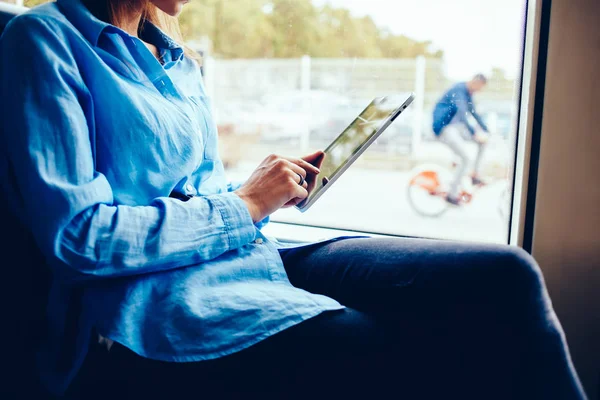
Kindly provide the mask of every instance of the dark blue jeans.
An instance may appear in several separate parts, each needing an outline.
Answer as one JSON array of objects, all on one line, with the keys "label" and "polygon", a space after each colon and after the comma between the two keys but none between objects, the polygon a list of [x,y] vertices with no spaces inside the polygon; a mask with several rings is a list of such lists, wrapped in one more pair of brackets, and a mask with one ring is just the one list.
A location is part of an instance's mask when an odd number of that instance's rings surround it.
[{"label": "dark blue jeans", "polygon": [[280,252],[291,282],[298,287],[335,298],[349,308],[342,311],[328,312],[275,335],[246,350],[217,360],[193,363],[168,363],[143,359],[118,344],[110,351],[93,349],[73,389],[88,391],[86,398],[92,398],[91,391],[103,398],[115,389],[119,398],[239,398],[307,399],[326,398],[481,399],[585,399],[570,357],[562,330],[553,310],[539,269],[533,259],[523,251],[505,246],[479,245],[412,239],[343,239]]}]

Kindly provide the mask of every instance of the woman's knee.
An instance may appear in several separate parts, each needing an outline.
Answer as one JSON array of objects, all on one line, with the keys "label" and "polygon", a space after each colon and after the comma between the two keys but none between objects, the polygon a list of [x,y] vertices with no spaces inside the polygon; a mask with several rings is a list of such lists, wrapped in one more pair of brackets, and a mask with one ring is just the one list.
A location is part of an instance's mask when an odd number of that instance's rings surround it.
[{"label": "woman's knee", "polygon": [[510,288],[518,290],[523,290],[527,293],[539,292],[544,286],[543,276],[541,270],[533,257],[521,248],[512,246],[507,248],[502,252],[501,261],[501,266],[505,275],[505,279],[511,283]]},{"label": "woman's knee", "polygon": [[512,319],[520,316],[527,318],[544,315],[549,307],[549,303],[542,273],[537,263],[531,255],[519,248],[506,246],[494,252],[493,260],[491,266],[493,272],[488,277],[490,293],[488,296],[494,297],[494,301],[499,311],[503,311]]}]

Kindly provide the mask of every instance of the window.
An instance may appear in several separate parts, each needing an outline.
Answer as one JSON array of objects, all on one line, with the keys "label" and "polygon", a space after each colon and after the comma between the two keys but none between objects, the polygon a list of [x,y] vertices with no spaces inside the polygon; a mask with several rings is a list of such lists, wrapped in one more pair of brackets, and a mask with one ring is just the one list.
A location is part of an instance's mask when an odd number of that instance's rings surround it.
[{"label": "window", "polygon": [[[196,0],[187,4],[180,19],[187,45],[202,54],[205,84],[211,98],[220,136],[220,151],[230,179],[243,181],[264,157],[271,153],[300,156],[326,147],[374,97],[402,92],[415,92],[416,100],[360,159],[304,214],[293,208],[277,211],[271,220],[290,224],[398,235],[507,243],[508,237],[515,153],[521,59],[526,1],[430,0],[414,1],[394,0]],[[468,129],[461,128],[453,139],[434,133],[434,108],[443,95],[457,84],[471,80],[476,74],[484,74],[487,84],[472,96],[476,110],[491,133],[482,153],[479,176],[486,182],[485,186],[474,185],[470,176],[479,146],[472,140]],[[459,186],[452,184],[462,161],[458,154],[466,154],[469,164]],[[469,126],[478,127],[477,121],[463,113],[467,108],[459,108]],[[460,205],[451,204],[444,198],[451,191]],[[25,5],[31,6],[45,1],[25,0]]]},{"label": "window", "polygon": [[[506,243],[508,239],[519,91],[515,84],[520,76],[525,1],[427,0],[417,2],[392,0],[271,0],[206,0],[189,3],[182,17],[185,34],[204,55],[206,84],[212,98],[220,133],[221,153],[231,179],[244,180],[265,156],[271,153],[300,156],[327,146],[375,96],[412,91],[417,95],[415,102],[311,209],[303,214],[292,208],[274,213],[272,220],[286,223],[399,235]],[[476,110],[491,132],[481,160],[480,175],[487,185],[479,188],[469,177],[479,147],[463,130],[459,145],[471,162],[458,192],[462,195],[459,207],[449,203],[443,197],[450,189],[460,160],[452,149],[432,132],[433,110],[443,94],[455,84],[469,80],[477,74],[485,74],[487,85],[473,96]]]}]

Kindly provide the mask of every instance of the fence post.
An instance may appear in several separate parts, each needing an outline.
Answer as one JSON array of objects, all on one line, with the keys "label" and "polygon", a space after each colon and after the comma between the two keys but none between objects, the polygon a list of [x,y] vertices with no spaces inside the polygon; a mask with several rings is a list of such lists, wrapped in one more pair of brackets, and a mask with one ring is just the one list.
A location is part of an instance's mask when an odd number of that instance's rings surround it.
[{"label": "fence post", "polygon": [[425,81],[426,75],[426,58],[423,56],[418,56],[416,59],[415,88],[414,90],[415,94],[415,99],[412,106],[412,111],[414,116],[412,132],[411,153],[414,156],[418,151],[422,137],[422,133],[424,112]]},{"label": "fence post", "polygon": [[303,113],[307,118],[301,133],[300,142],[300,148],[303,154],[307,151],[309,147],[310,125],[310,102],[309,95],[311,87],[311,57],[305,54],[301,59],[301,73],[300,88],[304,95],[303,98]]}]

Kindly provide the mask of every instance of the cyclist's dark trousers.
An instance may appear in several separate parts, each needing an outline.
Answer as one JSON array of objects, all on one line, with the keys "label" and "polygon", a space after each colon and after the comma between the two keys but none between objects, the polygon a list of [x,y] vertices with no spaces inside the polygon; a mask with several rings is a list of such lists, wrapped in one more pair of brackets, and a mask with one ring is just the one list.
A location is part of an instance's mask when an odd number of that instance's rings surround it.
[{"label": "cyclist's dark trousers", "polygon": [[[465,140],[463,134],[466,129],[462,124],[452,124],[445,127],[439,135],[439,139],[449,147],[459,159],[459,164],[456,169],[455,174],[448,193],[452,198],[458,198],[460,191],[462,179],[469,171],[471,160],[467,150],[467,140]],[[477,144],[477,152],[473,166],[473,175],[479,175],[483,153],[486,146],[475,141]]]},{"label": "cyclist's dark trousers", "polygon": [[[539,268],[531,257],[521,250],[507,246],[466,244],[413,239],[391,239],[355,238],[338,240],[280,252],[291,282],[296,286],[335,298],[349,308],[341,311],[328,312],[281,332],[245,350],[213,361],[170,363],[145,359],[116,344],[108,353],[105,348],[93,348],[77,381],[84,392],[79,398],[174,399],[389,399],[584,399],[579,381],[572,365],[561,327],[552,309]],[[111,389],[113,397],[104,397]]]}]

